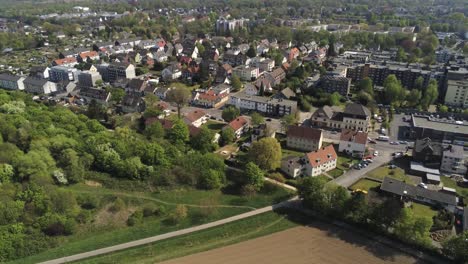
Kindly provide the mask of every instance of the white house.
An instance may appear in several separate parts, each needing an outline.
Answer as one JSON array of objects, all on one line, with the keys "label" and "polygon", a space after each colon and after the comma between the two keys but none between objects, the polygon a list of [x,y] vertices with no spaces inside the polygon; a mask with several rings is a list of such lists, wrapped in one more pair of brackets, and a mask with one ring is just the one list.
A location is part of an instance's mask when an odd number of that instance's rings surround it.
[{"label": "white house", "polygon": [[316,151],[305,154],[305,156],[301,157],[290,157],[283,160],[282,163],[281,168],[285,173],[294,178],[299,177],[311,176],[312,177],[318,176],[324,173],[336,168],[337,160],[337,155],[333,145],[329,145]]},{"label": "white house", "polygon": [[225,129],[229,127],[233,130],[236,136],[236,138],[240,138],[244,132],[248,129],[248,121],[243,117],[241,116],[233,120],[227,125],[222,129]]},{"label": "white house", "polygon": [[182,76],[182,72],[177,65],[172,65],[170,66],[165,68],[161,73],[162,76],[164,80],[175,80],[181,77]]},{"label": "white house", "polygon": [[364,132],[360,131],[356,131],[348,129],[343,129],[341,133],[339,147],[338,151],[343,153],[357,157],[363,157],[365,153],[367,144],[368,134]]},{"label": "white house", "polygon": [[192,125],[196,127],[199,127],[206,122],[207,119],[206,114],[204,111],[198,110],[194,110],[194,111],[187,113],[184,117],[184,122],[188,125]]}]

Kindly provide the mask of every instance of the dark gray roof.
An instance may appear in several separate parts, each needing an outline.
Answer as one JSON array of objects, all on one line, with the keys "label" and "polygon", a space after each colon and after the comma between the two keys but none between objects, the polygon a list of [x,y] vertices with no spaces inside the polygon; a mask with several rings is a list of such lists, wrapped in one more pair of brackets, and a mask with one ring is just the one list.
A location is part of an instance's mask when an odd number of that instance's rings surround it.
[{"label": "dark gray roof", "polygon": [[43,86],[49,81],[46,79],[44,79],[32,77],[27,77],[24,81],[25,84],[29,84],[39,86]]},{"label": "dark gray roof", "polygon": [[351,103],[347,105],[346,106],[344,112],[346,114],[362,116],[370,116],[371,114],[368,108],[360,104],[355,103]]},{"label": "dark gray roof", "polygon": [[457,197],[454,195],[430,190],[423,188],[410,185],[398,180],[389,177],[385,177],[383,182],[380,188],[381,190],[401,196],[417,199],[424,198],[436,202],[444,204],[453,205],[457,205]]},{"label": "dark gray roof", "polygon": [[135,107],[139,105],[139,104],[143,102],[142,98],[140,96],[133,94],[129,94],[125,95],[122,101],[122,105],[131,107]]},{"label": "dark gray roof", "polygon": [[326,105],[318,109],[313,113],[312,117],[323,117],[324,114],[326,118],[331,119],[333,116],[334,111],[333,110],[331,107]]},{"label": "dark gray roof", "polygon": [[284,89],[281,92],[286,99],[289,99],[296,96],[295,92],[293,91],[288,87]]},{"label": "dark gray roof", "polygon": [[443,151],[443,147],[442,143],[438,142],[434,142],[429,138],[426,138],[422,139],[417,139],[415,142],[414,146],[414,150],[416,153],[425,152],[429,152],[436,156],[441,156]]},{"label": "dark gray roof", "polygon": [[15,81],[15,82],[19,80],[22,77],[11,74],[3,73],[1,74],[0,75],[0,80],[11,81]]},{"label": "dark gray roof", "polygon": [[81,88],[80,91],[80,95],[83,96],[95,99],[102,100],[106,100],[110,93],[103,89],[89,88]]}]

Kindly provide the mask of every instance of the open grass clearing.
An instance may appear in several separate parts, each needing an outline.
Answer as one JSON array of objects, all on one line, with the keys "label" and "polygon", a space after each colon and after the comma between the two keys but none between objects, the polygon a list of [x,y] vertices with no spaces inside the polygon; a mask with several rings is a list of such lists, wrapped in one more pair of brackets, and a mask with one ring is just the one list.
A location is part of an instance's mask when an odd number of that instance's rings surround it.
[{"label": "open grass clearing", "polygon": [[[457,185],[457,183],[452,179],[448,177],[442,176],[441,177],[441,181],[443,185],[444,186],[446,187],[455,189],[458,195],[463,197],[464,199],[468,199],[468,188],[465,188]],[[465,204],[467,203],[466,201]]]},{"label": "open grass clearing", "polygon": [[227,124],[221,122],[210,120],[209,120],[203,125],[205,126],[209,129],[217,133],[221,132],[222,128]]},{"label": "open grass clearing", "polygon": [[428,218],[432,220],[433,217],[437,215],[437,211],[432,209],[430,206],[425,205],[413,202],[411,206],[415,216]]},{"label": "open grass clearing", "polygon": [[371,178],[383,180],[386,177],[390,177],[399,180],[404,181],[409,184],[413,184],[413,180],[409,176],[405,174],[404,170],[400,168],[391,169],[387,166],[383,166],[375,169],[367,173],[366,176]]}]

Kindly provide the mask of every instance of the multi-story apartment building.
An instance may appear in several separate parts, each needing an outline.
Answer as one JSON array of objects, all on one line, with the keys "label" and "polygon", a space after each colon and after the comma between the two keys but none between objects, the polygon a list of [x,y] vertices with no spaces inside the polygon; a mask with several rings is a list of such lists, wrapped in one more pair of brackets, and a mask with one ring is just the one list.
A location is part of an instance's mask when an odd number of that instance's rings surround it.
[{"label": "multi-story apartment building", "polygon": [[126,63],[113,63],[109,64],[102,64],[97,66],[97,71],[101,74],[102,78],[105,82],[113,82],[119,79],[131,79],[136,77],[135,69],[134,65]]},{"label": "multi-story apartment building", "polygon": [[371,114],[368,108],[360,104],[355,103],[351,103],[346,106],[344,111],[336,111],[331,108],[332,107],[326,106],[318,109],[312,114],[311,119],[311,123],[313,126],[330,128],[333,129],[347,129],[359,131],[368,132],[370,127],[370,118]]},{"label": "multi-story apartment building", "polygon": [[56,84],[45,79],[41,79],[33,77],[27,77],[24,81],[24,88],[26,92],[34,94],[49,94],[57,91],[57,87]]},{"label": "multi-story apartment building", "polygon": [[456,107],[467,108],[468,106],[468,70],[463,69],[456,71],[448,71],[447,78],[447,88],[444,100],[445,104]]},{"label": "multi-story apartment building", "polygon": [[24,90],[24,83],[23,83],[25,79],[26,78],[10,74],[0,74],[0,88],[11,90]]},{"label": "multi-story apartment building", "polygon": [[102,78],[98,71],[82,71],[78,76],[78,82],[79,86],[84,87],[95,87],[98,80],[102,80]]},{"label": "multi-story apartment building", "polygon": [[320,78],[318,85],[324,92],[332,94],[332,93],[336,92],[343,96],[347,96],[349,93],[349,91],[351,83],[351,79],[343,77],[333,76],[328,76],[328,75]]},{"label": "multi-story apartment building", "polygon": [[297,102],[295,101],[258,96],[245,94],[246,93],[236,93],[238,94],[231,95],[229,100],[229,104],[234,106],[242,110],[252,110],[260,112],[266,115],[275,116],[283,116],[295,113],[297,110]]},{"label": "multi-story apartment building", "polygon": [[255,67],[252,67],[244,65],[239,65],[233,69],[233,74],[238,76],[241,80],[246,81],[251,81],[255,80],[259,77],[260,71],[259,73],[259,68]]},{"label": "multi-story apartment building", "polygon": [[245,27],[249,21],[249,19],[228,19],[224,17],[220,17],[216,22],[216,28],[217,32],[222,33],[228,32],[229,31],[233,31],[236,29]]},{"label": "multi-story apartment building", "polygon": [[324,173],[336,168],[337,160],[337,154],[332,144],[328,146],[306,154],[302,157],[290,157],[283,160],[281,166],[281,170],[290,176],[294,178],[299,177],[313,177],[318,176]]},{"label": "multi-story apartment building", "polygon": [[79,71],[75,68],[60,66],[54,66],[50,68],[49,73],[49,77],[50,81],[55,82],[72,81],[76,80],[79,73]]},{"label": "multi-story apartment building", "polygon": [[467,171],[467,165],[466,167],[467,160],[465,160],[463,146],[454,145],[450,145],[443,151],[442,155],[441,168],[440,166],[441,171],[447,172],[453,174],[466,175]]}]

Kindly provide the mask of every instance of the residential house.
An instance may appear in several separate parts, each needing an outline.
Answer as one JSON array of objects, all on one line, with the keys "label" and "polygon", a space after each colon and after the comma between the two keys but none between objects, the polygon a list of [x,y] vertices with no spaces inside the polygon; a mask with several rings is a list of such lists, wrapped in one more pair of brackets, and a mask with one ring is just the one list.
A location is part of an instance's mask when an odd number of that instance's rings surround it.
[{"label": "residential house", "polygon": [[88,51],[80,53],[77,57],[77,61],[80,62],[87,62],[89,60],[98,60],[100,58],[98,53],[95,51]]},{"label": "residential house", "polygon": [[224,64],[220,67],[219,67],[216,73],[215,82],[218,83],[226,83],[229,77],[230,78],[232,74],[232,66],[228,64]]},{"label": "residential house", "polygon": [[244,93],[247,95],[254,96],[259,94],[259,88],[257,88],[257,86],[253,84],[249,83],[245,84],[244,88]]},{"label": "residential house", "polygon": [[292,62],[293,60],[297,59],[297,58],[300,54],[300,52],[298,48],[294,47],[292,48],[287,51],[288,57],[288,62]]},{"label": "residential house", "polygon": [[434,206],[440,206],[451,212],[455,212],[455,210],[458,204],[458,198],[456,195],[438,191],[431,190],[411,185],[406,183],[389,177],[385,177],[383,182],[381,185],[380,190],[390,195],[398,198],[405,202],[417,202]]},{"label": "residential house", "polygon": [[145,103],[141,96],[139,94],[131,93],[130,94],[126,94],[122,100],[121,107],[122,112],[127,113],[132,113],[137,112],[141,113],[141,112],[145,111]]},{"label": "residential house", "polygon": [[165,81],[170,81],[175,80],[181,77],[182,75],[180,64],[172,64],[164,69],[161,73],[162,77]]},{"label": "residential house", "polygon": [[287,143],[287,147],[290,148],[299,150],[304,151],[314,151],[319,149],[322,147],[323,135],[322,130],[308,127],[298,126],[289,126],[287,133],[287,137],[286,139]]},{"label": "residential house", "polygon": [[243,54],[230,54],[226,53],[223,57],[223,63],[231,65],[232,67],[236,67],[241,65],[245,65],[247,61],[247,56]]},{"label": "residential house", "polygon": [[233,130],[236,137],[236,138],[240,138],[243,134],[245,132],[248,130],[249,123],[248,122],[244,117],[240,116],[239,116],[224,127],[223,129],[231,128]]},{"label": "residential house", "polygon": [[362,158],[365,154],[368,139],[368,135],[366,132],[350,130],[351,129],[342,129],[341,136],[340,134],[340,139],[338,151],[354,157]]},{"label": "residential house", "polygon": [[222,105],[228,101],[229,97],[229,92],[221,91],[217,91],[213,89],[211,89],[203,93],[197,95],[193,102],[196,105],[202,106],[208,108],[216,108]]},{"label": "residential house", "polygon": [[52,63],[53,66],[58,66],[73,67],[78,64],[76,58],[72,57],[71,58],[67,58],[59,59],[54,60]]},{"label": "residential house", "polygon": [[261,138],[268,137],[275,138],[276,133],[277,132],[268,125],[270,124],[261,124],[252,128],[251,138],[251,142],[254,142],[260,140]]},{"label": "residential house", "polygon": [[165,62],[167,61],[169,56],[168,56],[166,52],[159,50],[155,53],[154,53],[153,57],[156,61],[161,62],[159,63]]},{"label": "residential house", "polygon": [[25,78],[23,77],[10,74],[3,73],[1,74],[0,75],[0,88],[11,90],[25,90],[24,83]]},{"label": "residential house", "polygon": [[168,92],[173,88],[165,87],[158,87],[155,92],[155,95],[159,97],[161,100],[165,100]]},{"label": "residential house", "polygon": [[196,127],[199,127],[206,122],[207,119],[206,114],[204,111],[200,110],[193,110],[185,115],[183,119],[184,122],[188,125],[192,125]]},{"label": "residential house", "polygon": [[[442,157],[444,150],[443,144],[440,142],[433,141],[429,138],[422,139],[416,139],[412,153],[413,161],[420,163],[427,167],[432,168],[437,168],[441,167],[441,163]],[[446,154],[450,156],[449,152]]]},{"label": "residential house", "polygon": [[274,87],[280,84],[282,80],[286,78],[286,72],[280,67],[279,67],[270,72],[264,74],[265,78],[269,80],[271,84],[272,87]]},{"label": "residential house", "polygon": [[111,93],[105,90],[106,89],[101,89],[86,87],[84,87],[80,89],[79,94],[82,98],[86,99],[86,101],[90,102],[93,100],[101,104],[105,104],[109,101],[111,97]]},{"label": "residential house", "polygon": [[333,145],[329,145],[329,146],[321,148],[313,152],[307,153],[302,157],[288,157],[284,159],[281,164],[281,170],[291,177],[295,178],[300,177],[315,177],[327,172],[336,168],[337,160],[337,155]]},{"label": "residential house", "polygon": [[466,175],[467,171],[467,161],[464,156],[464,150],[463,146],[455,145],[450,145],[446,147],[442,154],[442,158],[440,170],[447,173],[454,174],[462,175]]},{"label": "residential house", "polygon": [[290,100],[295,99],[296,95],[296,93],[288,87],[280,91],[277,95],[278,99],[279,98]]},{"label": "residential house", "polygon": [[252,81],[256,80],[259,76],[260,72],[259,73],[259,68],[255,67],[252,67],[244,65],[239,65],[233,69],[233,74],[234,74],[244,81]]},{"label": "residential house", "polygon": [[147,85],[147,81],[142,79],[137,79],[135,78],[130,80],[126,88],[126,92],[128,93],[137,94],[143,94],[144,91]]},{"label": "residential house", "polygon": [[135,67],[133,64],[125,63],[121,63],[113,62],[115,63],[107,64],[101,64],[96,67],[98,71],[101,75],[103,80],[106,82],[112,82],[112,83],[120,79],[131,79],[136,77]]},{"label": "residential house", "polygon": [[57,87],[56,84],[45,79],[41,79],[33,77],[28,77],[23,81],[24,85],[24,90],[29,93],[36,94],[49,94],[57,91]]}]

